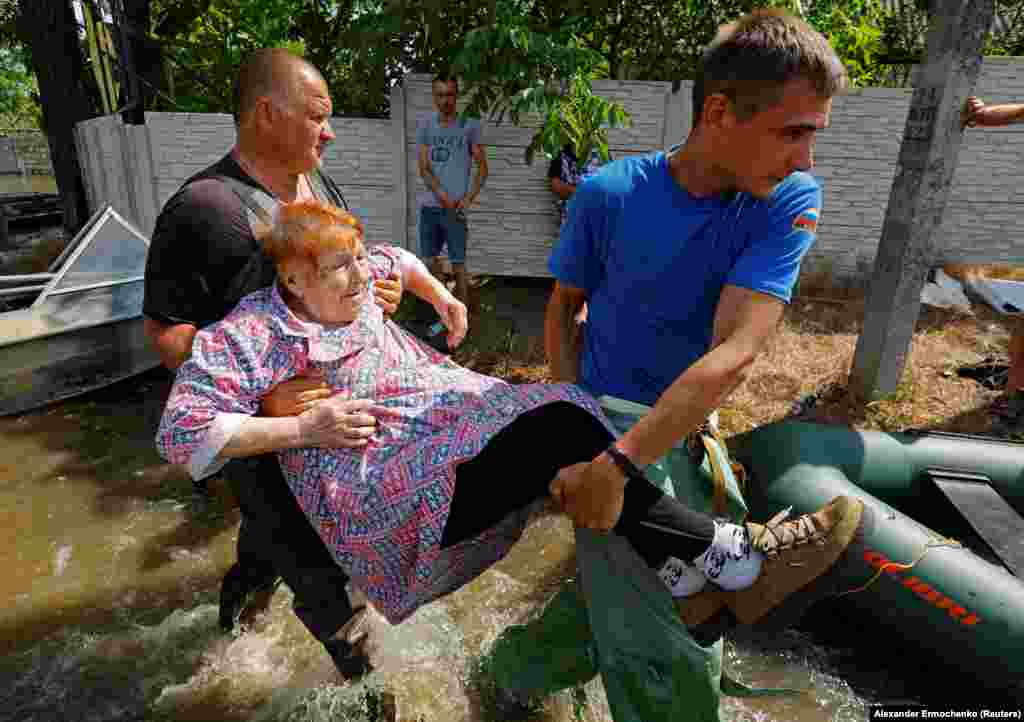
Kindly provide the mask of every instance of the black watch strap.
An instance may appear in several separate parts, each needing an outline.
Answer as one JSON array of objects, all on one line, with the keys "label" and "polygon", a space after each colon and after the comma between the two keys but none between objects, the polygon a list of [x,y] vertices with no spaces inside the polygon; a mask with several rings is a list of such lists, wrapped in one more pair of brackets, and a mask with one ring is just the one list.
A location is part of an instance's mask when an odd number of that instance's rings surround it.
[{"label": "black watch strap", "polygon": [[606,450],[612,460],[626,477],[627,482],[636,480],[639,481],[646,481],[646,477],[641,469],[634,464],[627,456],[612,443]]}]

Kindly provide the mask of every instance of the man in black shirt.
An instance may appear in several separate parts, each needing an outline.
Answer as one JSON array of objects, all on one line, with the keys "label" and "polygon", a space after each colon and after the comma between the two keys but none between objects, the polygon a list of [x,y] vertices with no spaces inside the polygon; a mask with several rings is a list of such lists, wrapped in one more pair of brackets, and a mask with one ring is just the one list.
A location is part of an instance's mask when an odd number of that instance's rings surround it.
[{"label": "man in black shirt", "polygon": [[[325,82],[314,66],[282,49],[256,51],[241,68],[236,91],[237,144],[226,157],[191,178],[167,201],[157,220],[147,260],[144,307],[146,330],[167,368],[174,370],[189,357],[195,331],[224,317],[243,296],[274,282],[273,265],[261,254],[254,231],[270,221],[277,202],[316,199],[347,207],[339,189],[319,168],[323,148],[335,138],[330,126],[331,102]],[[355,676],[367,666],[363,618],[372,613],[365,605],[354,609],[346,589],[347,579],[300,508],[280,471],[274,450],[304,445],[301,439],[267,439],[266,455],[230,461],[223,472],[239,502],[242,517],[235,563],[226,575],[221,589],[220,622],[229,631],[252,596],[262,596],[264,604],[282,576],[294,593],[293,609],[312,634],[323,643],[344,676]],[[263,415],[280,416],[301,413],[333,393],[316,376],[284,382],[262,401]],[[373,433],[374,417],[361,413],[370,400],[352,400],[340,414],[334,446],[354,446]],[[378,303],[389,313],[396,309],[402,292],[398,280],[375,285]]]}]

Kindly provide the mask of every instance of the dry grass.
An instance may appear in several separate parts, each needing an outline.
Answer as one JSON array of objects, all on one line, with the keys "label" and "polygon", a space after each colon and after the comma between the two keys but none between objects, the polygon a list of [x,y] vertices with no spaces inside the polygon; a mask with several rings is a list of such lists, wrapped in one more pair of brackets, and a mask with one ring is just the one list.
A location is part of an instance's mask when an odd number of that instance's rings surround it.
[{"label": "dry grass", "polygon": [[[984,434],[1008,438],[1020,438],[1017,431],[1007,427],[992,412],[992,404],[1004,394],[1001,390],[988,390],[976,381],[956,375],[958,367],[982,362],[989,358],[1005,361],[1009,329],[993,312],[976,306],[975,316],[923,307],[902,379],[897,390],[886,398],[865,404],[847,392],[847,382],[863,317],[863,298],[857,289],[824,289],[805,282],[799,295],[789,307],[778,334],[754,366],[747,381],[720,410],[722,428],[727,436],[791,415],[796,401],[816,393],[818,402],[801,418],[828,423],[844,424],[858,428],[891,431],[925,429]],[[458,362],[480,372],[499,376],[516,383],[550,380],[540,337],[512,336],[509,324],[493,317],[494,310],[483,297],[480,312],[471,322],[471,336],[454,357]]]},{"label": "dry grass", "polygon": [[1010,333],[993,313],[980,308],[975,316],[924,308],[916,329],[901,382],[895,392],[882,399],[866,403],[847,391],[847,383],[863,315],[863,300],[848,297],[840,302],[797,299],[788,310],[778,335],[757,362],[746,384],[736,391],[721,411],[726,432],[735,434],[790,414],[795,400],[817,393],[818,402],[804,417],[812,420],[888,431],[927,429],[1008,436],[991,412],[992,404],[1003,392],[990,390],[973,380],[959,377],[955,371],[961,366],[979,363],[988,358],[1003,358]]}]

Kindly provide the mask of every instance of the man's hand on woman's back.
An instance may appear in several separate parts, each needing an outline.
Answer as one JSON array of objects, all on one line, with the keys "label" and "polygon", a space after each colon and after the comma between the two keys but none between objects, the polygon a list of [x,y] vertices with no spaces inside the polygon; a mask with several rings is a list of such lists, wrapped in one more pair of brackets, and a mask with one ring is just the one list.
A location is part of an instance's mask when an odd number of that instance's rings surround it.
[{"label": "man's hand on woman's back", "polygon": [[272,389],[261,401],[260,416],[277,417],[296,416],[310,409],[319,402],[329,398],[333,392],[326,384],[323,372],[311,368],[305,374],[281,383]]},{"label": "man's hand on woman's back", "polygon": [[281,417],[297,416],[301,447],[350,448],[365,446],[369,437],[373,435],[377,422],[376,418],[364,412],[374,404],[371,399],[351,399],[347,392],[334,392],[324,382],[322,373],[312,370],[308,374],[283,382],[273,389],[261,402],[261,416]]},{"label": "man's hand on woman's back", "polygon": [[[322,372],[315,369],[311,369],[303,375],[280,384],[261,400],[260,415],[268,417],[296,416],[310,409],[318,403],[332,396],[334,392],[326,384]],[[374,299],[387,316],[397,311],[404,290],[401,277],[395,274],[387,278],[374,283]]]}]

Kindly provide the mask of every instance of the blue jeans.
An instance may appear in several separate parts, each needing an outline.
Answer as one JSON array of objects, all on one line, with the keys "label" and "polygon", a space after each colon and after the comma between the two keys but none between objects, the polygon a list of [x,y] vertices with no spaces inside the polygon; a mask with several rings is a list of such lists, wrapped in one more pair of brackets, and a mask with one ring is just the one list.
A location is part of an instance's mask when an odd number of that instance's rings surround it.
[{"label": "blue jeans", "polygon": [[419,234],[420,257],[426,259],[440,256],[442,246],[447,242],[448,257],[451,264],[465,264],[468,231],[465,213],[461,210],[424,206],[420,211]]}]

